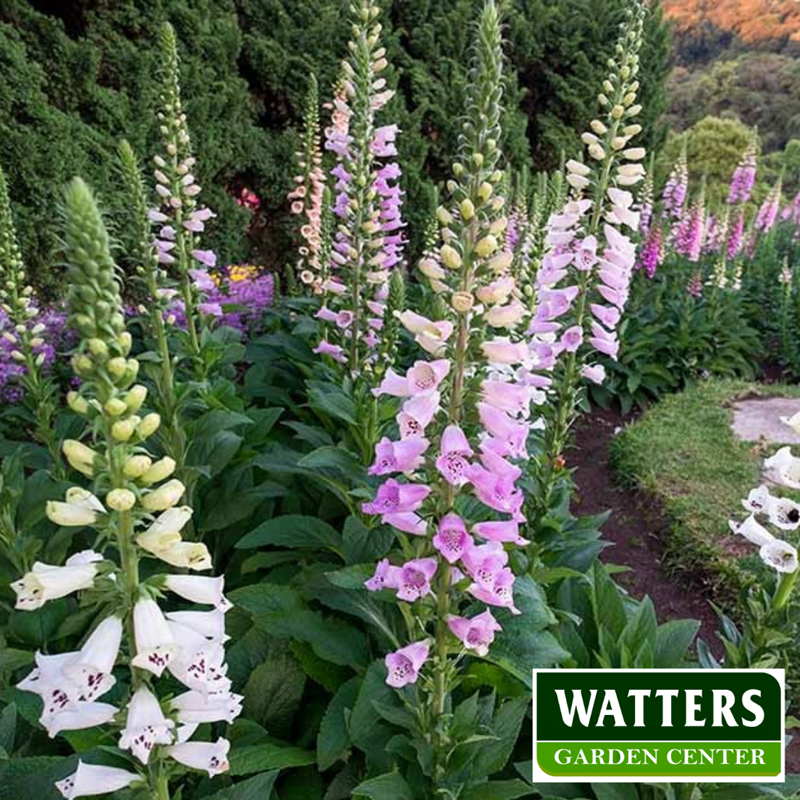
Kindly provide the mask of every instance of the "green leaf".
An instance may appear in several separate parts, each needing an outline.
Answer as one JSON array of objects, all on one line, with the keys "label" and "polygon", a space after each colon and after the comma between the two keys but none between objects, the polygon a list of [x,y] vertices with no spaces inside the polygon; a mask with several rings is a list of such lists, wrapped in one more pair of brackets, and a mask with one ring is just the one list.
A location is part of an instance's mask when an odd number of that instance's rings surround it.
[{"label": "green leaf", "polygon": [[266,615],[272,613],[278,613],[289,614],[305,608],[304,602],[295,590],[287,586],[265,582],[262,582],[228,592],[228,597],[235,606],[242,608],[254,615]]},{"label": "green leaf", "polygon": [[348,668],[333,664],[320,658],[309,644],[304,642],[292,641],[290,645],[291,650],[297,659],[306,675],[321,686],[332,695],[351,676],[351,672]]},{"label": "green leaf", "polygon": [[5,648],[0,651],[0,674],[10,673],[33,663],[35,655],[31,652],[12,648]]},{"label": "green leaf", "polygon": [[386,669],[382,660],[373,662],[368,669],[361,685],[357,699],[349,719],[349,730],[353,743],[366,754],[368,764],[373,771],[387,771],[392,768],[393,760],[391,756],[386,750],[386,745],[397,731],[385,724],[375,711],[373,703],[378,702],[386,704],[399,704],[396,692],[385,684]]},{"label": "green leaf", "polygon": [[333,441],[330,435],[322,428],[298,422],[292,421],[290,422],[283,422],[282,425],[286,426],[294,431],[297,439],[307,442],[314,448],[329,446],[333,445]]},{"label": "green leaf", "polygon": [[654,668],[676,668],[687,658],[687,652],[699,629],[701,623],[697,620],[685,619],[671,620],[660,625],[656,632]]},{"label": "green leaf", "polygon": [[5,707],[0,715],[0,747],[8,753],[13,753],[16,735],[17,717],[17,709],[15,704],[12,703]]},{"label": "green leaf", "polygon": [[298,462],[298,466],[317,475],[344,482],[347,486],[358,486],[366,483],[366,474],[364,468],[358,459],[349,451],[341,447],[325,446],[319,448],[304,456]]},{"label": "green leaf", "polygon": [[321,771],[328,770],[337,760],[345,758],[352,744],[348,731],[346,719],[347,711],[353,708],[361,686],[362,678],[354,677],[340,687],[330,702],[321,722],[317,740],[317,764]]},{"label": "green leaf", "polygon": [[289,650],[288,644],[281,642],[273,642],[266,660],[256,667],[251,674],[244,690],[244,712],[247,718],[254,720],[276,736],[289,736],[294,718],[301,702],[306,681],[305,674],[295,658]]},{"label": "green leaf", "polygon": [[356,408],[354,402],[337,387],[332,384],[313,384],[309,381],[309,391],[308,396],[311,407],[329,416],[343,421],[354,426],[358,425],[356,417]]},{"label": "green leaf", "polygon": [[60,794],[53,783],[67,776],[77,766],[77,759],[45,756],[13,759],[0,764],[0,798],[37,798],[37,800],[59,800]]},{"label": "green leaf", "polygon": [[279,483],[271,481],[264,481],[257,486],[241,491],[227,491],[215,492],[214,501],[201,517],[200,530],[208,532],[224,529],[246,518],[255,512],[265,500],[284,496],[288,493],[288,489]]},{"label": "green leaf", "polygon": [[515,800],[519,798],[530,797],[535,794],[533,789],[522,781],[516,779],[492,781],[470,787],[462,796],[462,800]]},{"label": "green leaf", "polygon": [[229,430],[221,430],[208,437],[197,438],[193,440],[186,457],[186,466],[206,472],[210,478],[218,475],[233,459],[243,441],[243,437]]},{"label": "green leaf", "polygon": [[299,747],[275,740],[253,745],[236,748],[232,748],[230,755],[230,766],[229,775],[234,776],[247,775],[259,772],[294,767],[305,766],[315,763],[314,754]]},{"label": "green leaf", "polygon": [[596,784],[592,783],[592,789],[596,795],[598,800],[639,800],[639,794],[635,785],[622,783],[614,784],[608,783]]},{"label": "green leaf", "polygon": [[274,636],[293,639],[308,643],[319,657],[335,664],[362,669],[369,660],[369,647],[366,635],[357,628],[337,618],[323,616],[321,613],[308,609],[294,611],[290,614],[276,613],[255,616],[254,623]]},{"label": "green leaf", "polygon": [[236,549],[246,549],[269,545],[295,548],[328,549],[338,553],[341,548],[341,538],[338,532],[326,522],[315,517],[296,515],[285,515],[267,521],[245,535],[236,545]]},{"label": "green leaf", "polygon": [[343,548],[345,560],[348,565],[377,561],[388,553],[395,538],[395,534],[389,525],[371,529],[357,516],[349,516],[345,521],[343,532]]},{"label": "green leaf", "polygon": [[525,695],[518,698],[508,700],[501,705],[495,713],[491,727],[491,734],[496,738],[483,744],[476,756],[470,764],[471,772],[474,778],[489,776],[503,769],[511,755],[525,715],[530,706],[530,697]]},{"label": "green leaf", "polygon": [[279,774],[279,770],[272,771],[263,773],[227,788],[221,790],[210,796],[205,797],[204,800],[268,800],[272,792],[274,785]]},{"label": "green leaf", "polygon": [[394,772],[382,775],[359,784],[353,791],[354,798],[359,796],[377,800],[416,800],[411,788],[399,773]]}]

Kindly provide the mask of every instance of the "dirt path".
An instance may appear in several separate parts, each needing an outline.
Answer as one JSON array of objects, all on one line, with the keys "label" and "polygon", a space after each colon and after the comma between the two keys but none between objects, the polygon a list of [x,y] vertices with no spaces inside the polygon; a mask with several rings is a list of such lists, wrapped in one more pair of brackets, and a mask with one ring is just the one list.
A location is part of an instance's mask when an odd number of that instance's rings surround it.
[{"label": "dirt path", "polygon": [[[609,463],[609,446],[617,429],[626,423],[617,411],[596,410],[582,419],[576,431],[575,448],[567,455],[568,466],[576,468],[573,478],[577,486],[574,501],[574,513],[589,515],[611,510],[610,518],[603,527],[604,538],[614,544],[603,552],[602,559],[607,562],[628,567],[629,571],[615,575],[615,580],[638,599],[650,595],[660,622],[676,618],[700,619],[701,625],[698,636],[703,638],[717,658],[721,656],[723,649],[715,634],[718,619],[708,603],[711,593],[699,580],[692,580],[692,576],[669,574],[662,565],[663,540],[667,534],[668,522],[650,498],[639,492],[622,488],[615,482],[613,470]],[[794,737],[786,751],[786,774],[800,773],[800,738],[792,732]]]},{"label": "dirt path", "polygon": [[609,463],[609,446],[616,429],[625,424],[618,412],[597,410],[582,419],[576,431],[575,448],[567,454],[568,466],[577,468],[573,477],[577,487],[574,503],[575,514],[588,515],[611,509],[610,518],[603,527],[604,538],[614,544],[604,551],[602,558],[607,562],[628,567],[630,571],[617,574],[614,578],[637,599],[649,594],[655,606],[660,621],[678,618],[693,618],[701,621],[700,635],[717,655],[721,654],[722,648],[715,635],[717,619],[705,596],[704,587],[700,584],[694,586],[686,576],[669,574],[662,565],[663,547],[662,543],[669,524],[650,499],[639,492],[621,488],[615,481],[613,470]]}]

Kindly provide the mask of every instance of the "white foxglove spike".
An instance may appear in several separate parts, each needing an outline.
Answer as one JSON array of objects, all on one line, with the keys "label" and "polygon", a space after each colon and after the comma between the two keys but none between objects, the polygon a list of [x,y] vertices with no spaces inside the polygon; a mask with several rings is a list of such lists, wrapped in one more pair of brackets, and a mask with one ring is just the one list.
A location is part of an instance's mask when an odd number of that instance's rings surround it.
[{"label": "white foxglove spike", "polygon": [[173,566],[201,571],[213,568],[212,559],[207,547],[204,543],[178,541],[154,553],[158,558]]},{"label": "white foxglove spike", "polygon": [[219,738],[216,743],[194,742],[187,742],[172,746],[166,749],[167,754],[176,761],[188,767],[199,770],[206,771],[210,777],[226,772],[229,767],[227,758],[230,747],[230,743],[227,739]]},{"label": "white foxglove spike", "polygon": [[169,622],[170,632],[178,648],[178,652],[169,664],[168,668],[171,674],[189,688],[205,693],[228,692],[232,682],[226,677],[227,667],[224,662],[225,654],[223,645],[208,640],[205,636],[192,629],[174,622]]},{"label": "white foxglove spike", "polygon": [[197,691],[189,691],[174,698],[170,705],[172,710],[177,712],[178,721],[186,725],[223,721],[232,723],[241,712],[243,696],[228,692],[212,694],[207,694]]},{"label": "white foxglove spike", "polygon": [[[35,562],[31,571],[18,580],[12,583],[11,587],[17,596],[15,607],[20,610],[34,610],[43,606],[46,602],[64,597],[76,591],[90,588],[93,584],[97,569],[95,562],[75,564],[62,567]],[[97,561],[102,560],[102,556],[95,554]]]},{"label": "white foxglove spike", "polygon": [[216,609],[208,612],[194,611],[188,611],[170,612],[166,615],[168,620],[191,629],[204,636],[216,643],[225,643],[231,638],[225,634],[225,612]]},{"label": "white foxglove spike", "polygon": [[195,603],[215,606],[218,610],[227,611],[233,606],[223,595],[224,587],[224,576],[214,577],[175,575],[168,575],[165,582],[165,587],[181,597]]},{"label": "white foxglove spike", "polygon": [[60,731],[80,730],[94,727],[108,723],[114,718],[118,710],[115,706],[100,702],[78,702],[63,710],[41,717],[40,722],[46,729],[50,738],[54,738]]},{"label": "white foxglove spike", "polygon": [[76,772],[55,784],[62,796],[67,800],[73,800],[77,798],[111,793],[130,786],[142,778],[137,774],[123,769],[89,764],[79,761]]},{"label": "white foxglove spike", "polygon": [[120,748],[131,751],[143,764],[147,764],[154,745],[159,744],[171,744],[173,740],[172,730],[176,723],[165,717],[157,699],[147,687],[143,685],[135,692],[128,705],[126,725],[121,735],[119,743]]},{"label": "white foxglove spike", "polygon": [[164,669],[176,655],[177,649],[166,619],[155,601],[149,598],[142,598],[134,605],[134,630],[136,649],[136,655],[131,662],[133,666],[148,670],[157,676],[161,675]]}]

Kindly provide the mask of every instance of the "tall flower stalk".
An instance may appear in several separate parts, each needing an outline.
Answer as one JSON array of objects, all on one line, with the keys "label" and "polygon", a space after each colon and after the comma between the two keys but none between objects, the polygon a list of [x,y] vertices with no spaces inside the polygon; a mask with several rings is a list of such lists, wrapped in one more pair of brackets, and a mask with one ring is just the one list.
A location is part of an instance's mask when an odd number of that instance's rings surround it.
[{"label": "tall flower stalk", "polygon": [[[95,531],[95,549],[75,553],[61,566],[38,563],[13,586],[19,610],[33,610],[52,600],[85,590],[83,605],[96,611],[92,630],[78,651],[53,655],[37,653],[35,669],[18,685],[43,699],[41,722],[52,738],[60,732],[110,724],[119,731],[118,748],[132,752],[134,770],[79,762],[76,772],[56,784],[65,799],[104,793],[129,786],[146,788],[154,799],[169,800],[169,781],[187,768],[204,770],[210,777],[227,769],[228,742],[221,738],[214,742],[189,741],[200,722],[231,721],[239,713],[241,698],[231,693],[224,662],[224,613],[229,606],[222,594],[223,579],[177,574],[154,574],[142,581],[139,564],[147,558],[192,571],[211,569],[211,558],[204,544],[183,542],[180,531],[193,514],[189,506],[179,506],[185,487],[171,476],[176,464],[168,457],[153,461],[145,444],[161,423],[157,413],[142,414],[148,391],[136,381],[140,363],[130,356],[131,337],[126,328],[115,266],[110,255],[108,235],[89,188],[76,178],[66,192],[66,248],[69,320],[81,337],[71,365],[82,382],[72,407],[87,418],[87,441],[66,440],[62,448],[69,464],[91,482],[91,490],[73,485],[63,502],[49,501],[46,514],[56,524]],[[125,710],[99,699],[117,683],[112,670],[118,661],[129,666]],[[157,601],[167,592],[184,600],[212,606],[213,610],[163,612]],[[167,669],[187,690],[170,700],[159,700],[157,680]]]},{"label": "tall flower stalk", "polygon": [[198,376],[204,377],[205,369],[202,358],[200,335],[205,323],[202,307],[202,292],[212,286],[206,270],[216,265],[216,257],[213,251],[201,249],[199,239],[207,221],[215,215],[209,209],[199,205],[197,199],[201,189],[193,172],[196,162],[192,152],[190,136],[181,98],[177,44],[174,28],[166,22],[160,32],[162,87],[158,117],[163,152],[154,157],[156,188],[162,207],[150,211],[150,219],[160,225],[156,244],[159,263],[171,267],[177,276],[187,329],[187,350]]},{"label": "tall flower stalk", "polygon": [[47,342],[44,337],[47,330],[36,302],[32,286],[26,284],[26,273],[16,233],[5,174],[0,168],[0,307],[5,318],[0,320],[0,332],[11,347],[10,357],[19,366],[18,379],[23,391],[22,400],[33,418],[33,437],[49,451],[55,475],[62,477],[58,439],[53,423],[56,410],[56,385],[44,372]]},{"label": "tall flower stalk", "polygon": [[[619,345],[616,330],[629,296],[629,285],[635,261],[635,247],[629,235],[638,229],[639,212],[633,210],[634,197],[628,189],[643,180],[645,148],[629,146],[642,127],[634,122],[641,109],[636,102],[644,7],[636,2],[622,28],[613,59],[609,59],[610,72],[597,99],[604,113],[582,137],[588,161],[567,161],[567,179],[573,194],[562,212],[549,217],[546,255],[535,283],[540,301],[529,330],[536,335],[551,336],[569,322],[555,348],[543,341],[540,347],[545,365],[555,367],[552,375],[558,398],[547,422],[539,474],[541,492],[537,499],[538,513],[546,514],[560,471],[569,431],[579,405],[581,378],[599,383],[604,379],[604,368],[592,361],[596,353],[616,359]],[[674,179],[671,208],[682,207],[685,199],[683,155]],[[557,288],[564,279],[576,280],[571,286]]]},{"label": "tall flower stalk", "polygon": [[[478,25],[466,117],[452,179],[448,184],[452,201],[438,210],[442,242],[435,262],[442,267],[432,278],[445,316],[434,321],[409,310],[400,315],[401,321],[427,355],[401,375],[390,369],[376,391],[403,399],[396,421],[399,438],[380,440],[370,472],[385,479],[363,510],[396,529],[401,551],[381,561],[366,586],[370,591],[393,590],[404,608],[410,643],[385,657],[388,684],[398,689],[416,684],[403,695],[415,707],[420,735],[432,752],[431,763],[423,767],[435,788],[442,790],[451,770],[450,757],[457,745],[451,731],[452,691],[459,683],[459,664],[466,654],[485,656],[501,626],[494,613],[518,613],[513,598],[514,575],[508,565],[507,545],[527,544],[520,534],[522,494],[515,484],[522,472],[512,461],[525,456],[531,386],[518,382],[514,365],[528,360],[528,344],[513,330],[526,311],[515,295],[514,280],[508,273],[513,254],[501,247],[508,222],[499,188],[503,179],[499,147],[503,64],[499,16],[494,0],[486,0]],[[467,618],[465,611],[477,600],[489,608]]]},{"label": "tall flower stalk", "polygon": [[320,137],[318,85],[316,76],[312,72],[305,104],[304,125],[300,150],[296,154],[301,173],[295,177],[295,186],[288,196],[291,203],[291,212],[300,220],[299,233],[301,241],[298,260],[295,271],[301,282],[316,294],[322,294],[323,281],[320,260],[322,245],[322,220],[325,182]]},{"label": "tall flower stalk", "polygon": [[146,188],[136,154],[128,142],[124,141],[119,145],[118,156],[125,197],[129,204],[128,219],[133,247],[131,254],[136,263],[136,271],[143,285],[143,292],[147,302],[141,310],[148,323],[156,347],[158,362],[152,373],[158,393],[159,411],[162,421],[160,435],[168,455],[174,459],[180,467],[183,463],[186,446],[186,438],[181,426],[176,390],[175,361],[170,349],[167,320],[169,312],[169,299],[174,292],[166,270],[159,262],[149,214]]},{"label": "tall flower stalk", "polygon": [[380,9],[373,0],[362,0],[351,7],[354,15],[349,59],[343,62],[343,82],[334,100],[333,121],[327,132],[325,147],[336,155],[337,163],[331,174],[336,178],[333,209],[338,222],[331,253],[331,272],[324,284],[324,303],[317,316],[326,323],[326,335],[314,350],[345,366],[349,374],[370,386],[375,386],[387,366],[377,359],[377,346],[383,325],[390,270],[401,262],[403,245],[401,209],[402,193],[397,182],[402,172],[394,158],[397,154],[395,140],[399,130],[395,124],[377,126],[376,117],[393,95],[382,75],[388,65],[380,38],[382,27],[378,20]]}]

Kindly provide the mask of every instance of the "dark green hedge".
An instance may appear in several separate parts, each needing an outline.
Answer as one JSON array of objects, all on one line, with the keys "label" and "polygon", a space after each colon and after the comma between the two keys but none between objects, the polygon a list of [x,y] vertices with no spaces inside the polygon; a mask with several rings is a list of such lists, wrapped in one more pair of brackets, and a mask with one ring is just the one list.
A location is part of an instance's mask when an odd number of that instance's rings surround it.
[{"label": "dark green hedge", "polygon": [[[114,172],[114,152],[119,138],[126,137],[143,157],[153,152],[157,26],[170,19],[180,36],[185,100],[207,201],[220,213],[211,234],[224,262],[251,258],[276,268],[284,263],[290,241],[285,199],[293,171],[293,156],[309,71],[317,73],[324,96],[335,78],[348,34],[346,0],[76,0],[0,0],[0,162],[7,171],[27,260],[41,285],[53,287],[59,283],[55,218],[62,185],[78,172],[97,187],[108,208],[121,207]],[[624,0],[509,0],[506,4],[507,51],[514,68],[506,92],[506,151],[513,165],[556,166],[562,149],[574,149],[577,131],[591,119],[606,57],[611,54]],[[398,95],[388,110],[404,131],[400,144],[414,250],[432,204],[433,186],[445,175],[459,128],[469,27],[481,0],[397,0],[385,4],[385,34]],[[654,122],[662,109],[668,45],[658,11],[649,22],[651,44],[645,50],[643,97],[649,139],[654,139]],[[244,185],[256,191],[263,199],[260,217],[246,230],[247,217],[230,196]]]}]

